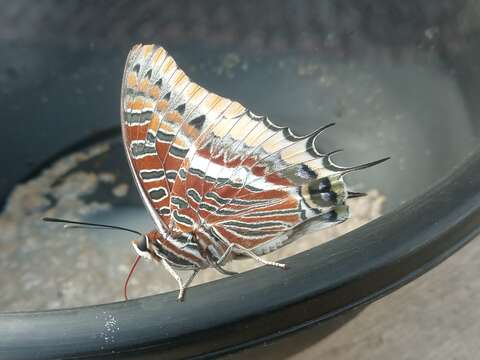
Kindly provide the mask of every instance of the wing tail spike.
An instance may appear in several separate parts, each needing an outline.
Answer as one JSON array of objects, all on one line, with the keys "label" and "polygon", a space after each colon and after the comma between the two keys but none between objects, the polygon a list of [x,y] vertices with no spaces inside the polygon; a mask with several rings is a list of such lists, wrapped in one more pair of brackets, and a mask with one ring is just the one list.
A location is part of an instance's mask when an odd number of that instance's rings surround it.
[{"label": "wing tail spike", "polygon": [[351,172],[365,169],[369,168],[384,162],[390,159],[390,157],[386,157],[381,159],[367,163],[355,166],[349,168],[345,168],[342,172],[342,176],[347,174]]},{"label": "wing tail spike", "polygon": [[310,139],[308,139],[307,149],[310,149],[306,151],[308,151],[313,155],[319,157],[323,156],[323,154],[318,150],[316,145],[315,144],[316,141],[319,136],[327,129],[334,126],[336,124],[333,122],[319,128],[310,134],[306,136]]},{"label": "wing tail spike", "polygon": [[337,149],[330,152],[325,155],[330,158],[332,156],[335,154],[339,153],[344,151],[344,149],[340,148],[341,149]]},{"label": "wing tail spike", "polygon": [[347,198],[349,199],[363,197],[368,196],[368,194],[366,193],[360,192],[348,191],[347,194],[348,194]]},{"label": "wing tail spike", "polygon": [[334,122],[330,122],[332,123],[329,123],[319,128],[319,131],[322,132],[328,128],[335,126],[337,124]]},{"label": "wing tail spike", "polygon": [[335,164],[333,161],[332,157],[336,154],[344,151],[344,149],[338,149],[334,150],[329,152],[330,153],[325,154],[324,162],[324,166],[330,170],[333,171],[338,172],[342,172],[340,171],[345,170],[348,168],[344,168]]},{"label": "wing tail spike", "polygon": [[314,141],[316,138],[317,137],[327,129],[336,125],[336,123],[333,123],[333,122],[320,127],[308,134],[301,138],[310,138]]}]

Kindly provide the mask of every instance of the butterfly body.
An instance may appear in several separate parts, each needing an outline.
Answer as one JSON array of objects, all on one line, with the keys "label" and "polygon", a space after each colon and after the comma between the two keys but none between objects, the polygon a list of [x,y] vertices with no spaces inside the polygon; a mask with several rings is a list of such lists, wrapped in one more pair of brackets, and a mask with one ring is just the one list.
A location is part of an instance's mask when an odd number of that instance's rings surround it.
[{"label": "butterfly body", "polygon": [[[280,267],[285,265],[264,260],[259,256],[275,250],[293,241],[307,229],[318,229],[345,221],[349,216],[346,198],[362,195],[348,191],[343,178],[349,172],[371,166],[384,160],[349,168],[336,166],[331,158],[335,152],[321,153],[314,143],[331,124],[324,126],[305,136],[297,136],[289,128],[277,126],[266,117],[255,115],[239,103],[212,93],[190,80],[163,48],[153,45],[137,45],[131,51],[126,61],[121,98],[122,132],[128,161],[141,197],[155,224],[156,228],[132,244],[139,255],[160,262],[178,280],[181,299],[184,289],[199,270],[211,267],[229,274],[222,266],[229,261],[241,257],[252,257],[265,264]],[[184,283],[173,269],[193,270],[193,276]]]}]

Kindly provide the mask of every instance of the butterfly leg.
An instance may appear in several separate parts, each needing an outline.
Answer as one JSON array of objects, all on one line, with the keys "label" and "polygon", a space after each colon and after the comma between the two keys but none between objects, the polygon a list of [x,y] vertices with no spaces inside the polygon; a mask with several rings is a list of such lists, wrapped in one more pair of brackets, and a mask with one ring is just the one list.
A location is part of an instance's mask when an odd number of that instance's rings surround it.
[{"label": "butterfly leg", "polygon": [[217,261],[217,265],[222,266],[232,251],[236,244],[232,243],[233,244],[230,244],[223,254],[219,257]]},{"label": "butterfly leg", "polygon": [[166,260],[162,259],[162,263],[165,268],[170,274],[177,282],[179,287],[179,294],[177,298],[178,301],[183,301],[186,289],[190,284],[191,283],[198,272],[198,270],[194,270],[193,272],[184,284],[183,283],[181,278],[175,271],[168,263]]},{"label": "butterfly leg", "polygon": [[230,251],[226,254],[225,253],[220,256],[219,255],[215,250],[210,247],[207,247],[206,255],[212,267],[222,274],[227,275],[233,275],[238,274],[238,272],[234,272],[227,270],[222,267],[224,262]]},{"label": "butterfly leg", "polygon": [[254,252],[240,245],[232,243],[229,246],[225,252],[222,256],[219,261],[222,260],[222,261],[229,255],[231,251],[235,248],[239,250],[246,255],[252,258],[265,265],[272,266],[284,269],[286,269],[286,265],[282,263],[274,262],[263,259],[255,254]]},{"label": "butterfly leg", "polygon": [[183,301],[186,289],[187,289],[197,274],[198,274],[199,270],[193,270],[193,272],[192,272],[187,280],[184,285],[182,291],[180,291],[177,300],[179,301]]}]

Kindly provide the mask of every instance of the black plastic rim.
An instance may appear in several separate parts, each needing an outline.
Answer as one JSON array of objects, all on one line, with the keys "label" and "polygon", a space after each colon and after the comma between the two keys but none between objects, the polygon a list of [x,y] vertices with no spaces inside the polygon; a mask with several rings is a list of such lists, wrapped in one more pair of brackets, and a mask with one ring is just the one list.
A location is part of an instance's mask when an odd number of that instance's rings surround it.
[{"label": "black plastic rim", "polygon": [[177,303],[175,292],[130,301],[81,308],[39,312],[0,314],[0,358],[21,359],[115,357],[167,358],[209,358],[267,341],[330,318],[360,305],[368,303],[385,295],[422,274],[450,255],[475,236],[480,231],[480,151],[476,151],[450,175],[434,185],[430,191],[375,221],[334,241],[289,258],[285,261],[290,269],[286,272],[264,267],[230,278],[191,288],[185,303]]}]

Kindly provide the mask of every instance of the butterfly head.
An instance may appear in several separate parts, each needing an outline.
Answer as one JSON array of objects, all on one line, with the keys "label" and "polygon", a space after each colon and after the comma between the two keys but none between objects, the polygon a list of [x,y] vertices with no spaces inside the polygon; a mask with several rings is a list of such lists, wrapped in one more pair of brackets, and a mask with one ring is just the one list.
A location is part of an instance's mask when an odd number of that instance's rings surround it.
[{"label": "butterfly head", "polygon": [[153,258],[150,248],[150,241],[148,235],[149,234],[144,234],[139,238],[135,240],[132,241],[132,245],[138,255],[144,258],[151,259]]},{"label": "butterfly head", "polygon": [[208,267],[208,261],[204,257],[199,245],[194,239],[194,235],[186,233],[169,234],[165,237],[160,234],[157,230],[152,230],[136,240],[132,241],[132,245],[139,256],[147,259],[157,261],[166,260],[172,266],[176,268],[187,269],[195,269]]}]

